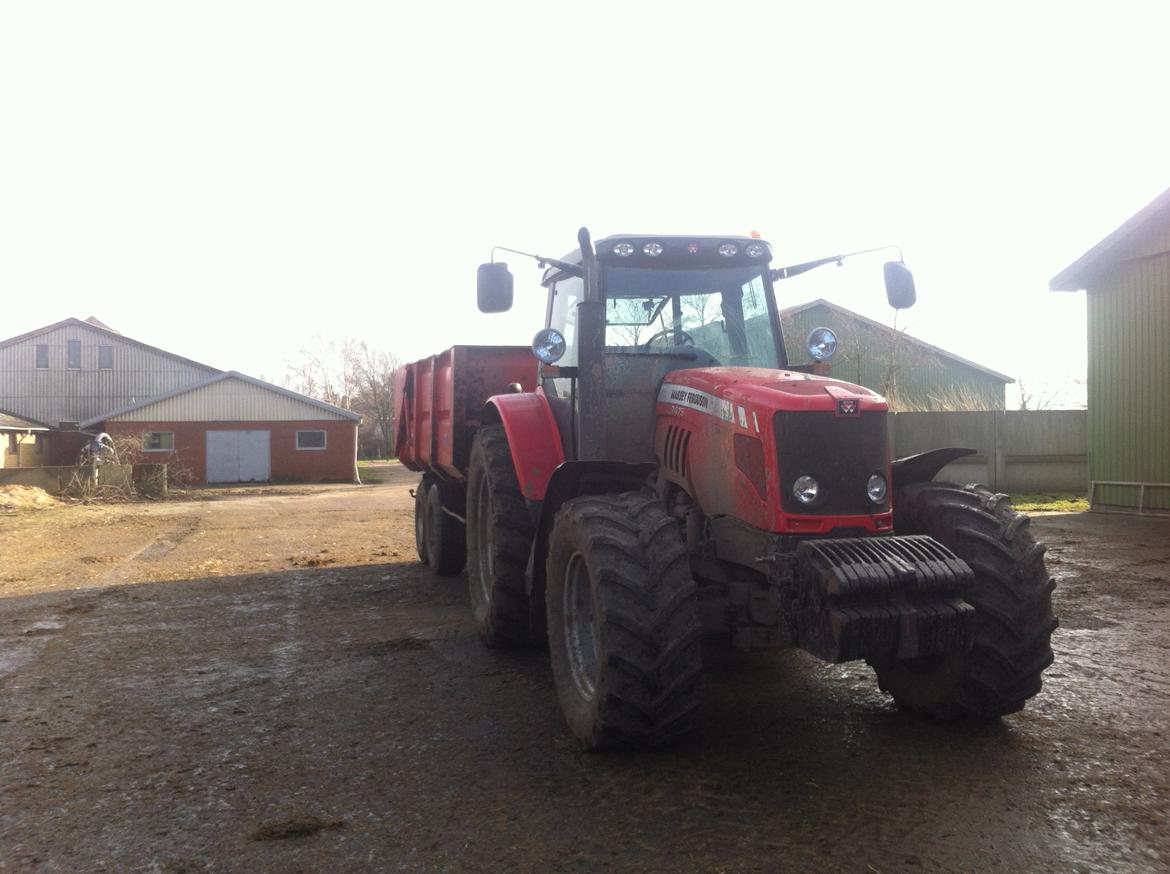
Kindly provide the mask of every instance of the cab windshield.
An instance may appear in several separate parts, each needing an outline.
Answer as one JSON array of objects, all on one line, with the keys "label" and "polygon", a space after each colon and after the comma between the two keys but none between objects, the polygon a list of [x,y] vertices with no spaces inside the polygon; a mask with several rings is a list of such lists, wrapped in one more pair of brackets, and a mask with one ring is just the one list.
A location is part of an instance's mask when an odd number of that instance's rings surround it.
[{"label": "cab windshield", "polygon": [[603,275],[603,294],[606,300],[606,348],[651,352],[667,347],[692,347],[707,353],[721,365],[779,368],[778,350],[768,306],[763,265],[668,270],[664,269],[607,266]]}]

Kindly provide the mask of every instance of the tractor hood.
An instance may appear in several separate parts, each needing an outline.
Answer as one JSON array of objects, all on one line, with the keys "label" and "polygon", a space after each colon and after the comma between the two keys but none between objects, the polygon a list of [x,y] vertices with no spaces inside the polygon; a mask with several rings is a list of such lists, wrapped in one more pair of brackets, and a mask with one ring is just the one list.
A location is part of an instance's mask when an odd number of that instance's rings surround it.
[{"label": "tractor hood", "polygon": [[879,412],[889,410],[883,397],[867,388],[840,380],[798,372],[765,368],[712,367],[672,371],[664,379],[657,398],[658,403],[696,409],[745,426],[753,411],[758,415],[783,410],[826,411],[848,416],[873,411]]}]

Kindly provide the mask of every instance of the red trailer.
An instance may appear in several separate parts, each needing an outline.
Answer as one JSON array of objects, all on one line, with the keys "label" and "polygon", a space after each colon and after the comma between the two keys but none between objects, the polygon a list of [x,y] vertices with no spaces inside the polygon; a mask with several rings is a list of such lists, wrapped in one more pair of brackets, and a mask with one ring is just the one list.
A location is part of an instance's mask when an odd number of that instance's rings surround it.
[{"label": "red trailer", "polygon": [[537,364],[529,347],[521,346],[458,346],[401,367],[395,375],[397,457],[407,468],[424,474],[416,493],[416,543],[420,559],[442,575],[460,572],[465,562],[464,528],[465,484],[472,442],[490,398],[496,395],[534,393],[536,386]]}]

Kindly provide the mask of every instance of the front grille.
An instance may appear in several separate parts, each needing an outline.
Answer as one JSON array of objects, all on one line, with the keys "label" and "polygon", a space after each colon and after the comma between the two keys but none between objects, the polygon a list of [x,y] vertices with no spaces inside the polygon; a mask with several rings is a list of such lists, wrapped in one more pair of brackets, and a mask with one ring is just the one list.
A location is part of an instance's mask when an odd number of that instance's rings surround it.
[{"label": "front grille", "polygon": [[690,430],[673,425],[667,427],[664,450],[664,462],[668,468],[683,477],[687,476],[688,451],[691,434]]},{"label": "front grille", "polygon": [[[840,417],[831,411],[780,411],[775,414],[774,425],[778,455],[781,506],[786,512],[807,515],[863,515],[883,512],[889,509],[889,495],[881,505],[872,504],[866,493],[866,484],[871,474],[887,475],[887,449],[886,412],[869,410],[856,417]],[[805,505],[796,499],[792,491],[795,480],[802,475],[813,476],[820,485],[820,494],[814,503]]]}]

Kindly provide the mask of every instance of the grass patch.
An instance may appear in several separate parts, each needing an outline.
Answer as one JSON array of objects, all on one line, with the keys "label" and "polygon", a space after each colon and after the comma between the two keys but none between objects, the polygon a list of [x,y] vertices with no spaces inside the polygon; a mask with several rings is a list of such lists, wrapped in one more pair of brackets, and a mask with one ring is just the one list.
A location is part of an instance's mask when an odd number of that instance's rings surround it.
[{"label": "grass patch", "polygon": [[386,482],[385,474],[389,468],[399,464],[398,459],[364,459],[358,461],[358,470],[361,481],[366,484],[381,484]]},{"label": "grass patch", "polygon": [[1084,512],[1089,510],[1088,496],[1078,493],[1020,493],[1012,495],[1012,505],[1016,510],[1031,512]]}]

